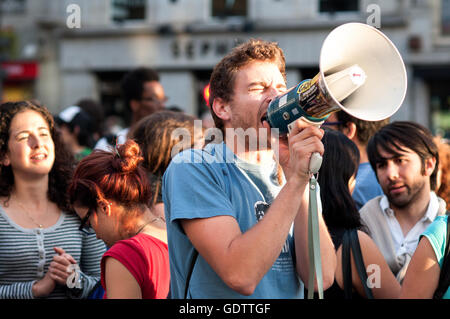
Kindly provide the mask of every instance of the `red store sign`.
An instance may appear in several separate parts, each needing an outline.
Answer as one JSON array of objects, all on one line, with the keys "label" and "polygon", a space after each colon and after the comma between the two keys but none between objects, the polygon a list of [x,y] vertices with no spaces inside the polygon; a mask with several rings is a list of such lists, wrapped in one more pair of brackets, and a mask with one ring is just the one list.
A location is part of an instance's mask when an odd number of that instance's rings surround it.
[{"label": "red store sign", "polygon": [[1,66],[3,70],[6,74],[6,81],[15,81],[32,80],[38,77],[38,64],[35,62],[1,62]]}]

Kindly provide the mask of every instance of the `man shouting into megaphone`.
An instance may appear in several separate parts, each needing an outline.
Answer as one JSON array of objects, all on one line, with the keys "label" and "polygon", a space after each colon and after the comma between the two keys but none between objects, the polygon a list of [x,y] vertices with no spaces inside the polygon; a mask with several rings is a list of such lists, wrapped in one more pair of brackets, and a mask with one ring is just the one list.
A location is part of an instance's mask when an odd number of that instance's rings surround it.
[{"label": "man shouting into megaphone", "polygon": [[[215,124],[224,136],[223,142],[207,145],[201,150],[188,150],[179,154],[173,159],[164,176],[163,189],[169,246],[172,298],[241,298],[246,295],[255,298],[303,298],[304,284],[308,284],[309,271],[308,236],[308,202],[309,162],[313,153],[323,154],[322,130],[297,119],[292,126],[288,136],[278,139],[271,130],[266,115],[269,102],[286,91],[285,60],[283,52],[275,43],[258,40],[251,40],[235,48],[216,65],[211,76],[210,87],[210,105]],[[323,268],[323,289],[327,289],[333,283],[336,260],[334,247],[322,217],[319,216],[320,255]]]}]

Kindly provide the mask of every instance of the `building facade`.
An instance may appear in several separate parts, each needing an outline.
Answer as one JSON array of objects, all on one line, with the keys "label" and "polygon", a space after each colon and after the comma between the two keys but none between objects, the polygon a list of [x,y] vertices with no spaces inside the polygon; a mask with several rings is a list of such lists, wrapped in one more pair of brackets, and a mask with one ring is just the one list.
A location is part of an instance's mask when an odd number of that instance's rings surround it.
[{"label": "building facade", "polygon": [[332,29],[346,22],[361,22],[375,26],[388,36],[397,47],[405,62],[408,78],[407,95],[399,111],[393,116],[394,120],[412,120],[423,124],[438,133],[450,135],[450,0],[348,0],[344,1],[316,0],[83,0],[7,0],[6,3],[15,3],[18,9],[7,15],[2,9],[2,29],[15,30],[20,60],[36,61],[38,73],[32,80],[32,93],[55,112],[87,96],[101,101],[107,114],[120,115],[124,113],[118,82],[125,72],[139,66],[150,66],[159,72],[169,100],[167,106],[176,106],[191,114],[198,115],[207,110],[202,91],[208,82],[212,67],[234,46],[250,38],[259,38],[278,42],[286,56],[288,87],[293,86],[303,79],[313,77],[317,72],[322,43]]}]

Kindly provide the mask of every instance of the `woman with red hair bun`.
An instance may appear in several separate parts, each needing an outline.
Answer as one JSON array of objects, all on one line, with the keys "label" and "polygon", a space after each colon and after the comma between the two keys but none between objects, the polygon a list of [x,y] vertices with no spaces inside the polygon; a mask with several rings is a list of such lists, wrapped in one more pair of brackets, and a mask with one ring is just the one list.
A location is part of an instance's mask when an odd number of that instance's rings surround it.
[{"label": "woman with red hair bun", "polygon": [[95,232],[98,238],[103,240],[110,248],[103,256],[101,263],[101,282],[105,292],[104,298],[159,299],[167,298],[170,278],[166,229],[164,220],[154,214],[148,206],[152,195],[147,175],[141,164],[143,160],[138,144],[129,139],[125,144],[117,146],[114,152],[96,150],[79,162],[75,171],[72,183],[69,188],[70,201],[82,221],[80,229],[89,232]]}]

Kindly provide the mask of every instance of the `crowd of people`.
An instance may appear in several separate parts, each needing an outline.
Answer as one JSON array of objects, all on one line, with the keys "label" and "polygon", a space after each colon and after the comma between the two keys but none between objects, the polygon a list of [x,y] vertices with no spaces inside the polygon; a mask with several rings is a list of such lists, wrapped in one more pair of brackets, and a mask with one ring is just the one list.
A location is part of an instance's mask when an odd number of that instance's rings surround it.
[{"label": "crowd of people", "polygon": [[[359,120],[342,111],[331,114],[320,129],[297,119],[288,135],[279,136],[271,132],[266,115],[269,103],[277,96],[287,91],[284,53],[276,43],[252,39],[232,49],[215,67],[210,78],[210,109],[215,128],[208,129],[207,124],[177,108],[166,108],[167,98],[156,71],[144,67],[133,70],[124,76],[121,87],[129,118],[129,126],[107,132],[101,104],[85,98],[53,115],[38,101],[3,102],[0,109],[0,299],[63,298],[94,299],[269,298],[296,299],[305,297],[308,287],[323,288],[325,299],[364,298],[392,299],[401,298],[450,298],[449,226],[447,204],[450,200],[450,146],[445,139],[434,137],[428,129],[414,122],[385,120],[374,122]],[[321,210],[318,219],[322,287],[310,273],[310,249],[308,239],[310,160],[313,153],[322,154],[323,160],[318,175]],[[253,136],[228,133],[240,131],[267,132]]]}]

